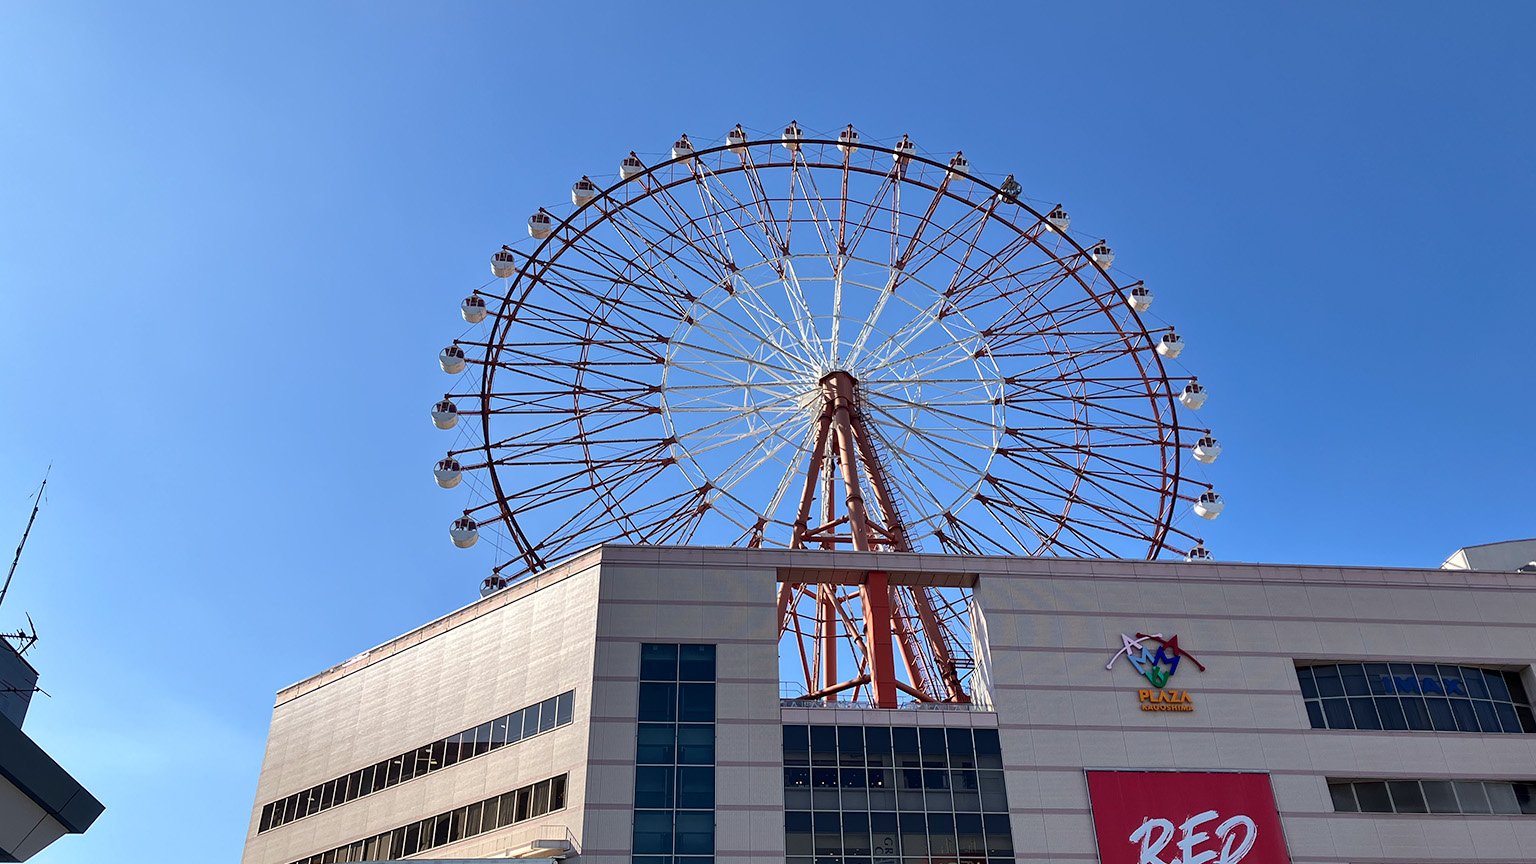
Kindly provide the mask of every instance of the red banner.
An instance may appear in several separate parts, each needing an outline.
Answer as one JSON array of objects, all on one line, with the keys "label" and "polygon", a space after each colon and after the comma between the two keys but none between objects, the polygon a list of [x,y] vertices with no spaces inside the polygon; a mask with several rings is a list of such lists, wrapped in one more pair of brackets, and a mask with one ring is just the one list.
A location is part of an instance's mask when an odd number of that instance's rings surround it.
[{"label": "red banner", "polygon": [[1101,864],[1290,864],[1268,774],[1263,773],[1088,771],[1088,783]]}]

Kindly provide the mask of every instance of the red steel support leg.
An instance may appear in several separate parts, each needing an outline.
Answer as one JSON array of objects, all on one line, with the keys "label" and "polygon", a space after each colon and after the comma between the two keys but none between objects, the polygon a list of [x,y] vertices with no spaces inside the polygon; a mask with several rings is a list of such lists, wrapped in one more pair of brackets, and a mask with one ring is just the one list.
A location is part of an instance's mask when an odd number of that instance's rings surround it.
[{"label": "red steel support leg", "polygon": [[882,571],[870,571],[862,588],[862,598],[872,695],[877,708],[892,709],[897,708],[897,682],[894,664],[891,627],[891,607],[887,574]]}]

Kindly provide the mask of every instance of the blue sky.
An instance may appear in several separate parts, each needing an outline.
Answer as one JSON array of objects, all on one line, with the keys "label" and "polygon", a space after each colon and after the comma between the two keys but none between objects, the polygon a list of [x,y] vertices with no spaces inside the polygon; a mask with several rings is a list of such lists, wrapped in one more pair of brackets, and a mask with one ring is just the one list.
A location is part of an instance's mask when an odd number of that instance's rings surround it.
[{"label": "blue sky", "polygon": [[1157,286],[1158,312],[1190,340],[1185,359],[1214,394],[1203,414],[1227,447],[1211,474],[1230,506],[1206,537],[1219,559],[1432,567],[1459,545],[1536,535],[1532,327],[1536,62],[1523,42],[1536,20],[1529,4],[1505,3],[1451,15],[1442,4],[1295,4],[1259,11],[1232,4],[965,5],[737,5],[357,3],[317,4],[0,4],[0,369],[0,538],[20,535],[31,491],[52,461],[50,494],[0,622],[9,631],[31,612],[44,638],[32,654],[51,697],[36,700],[27,730],[108,805],[98,826],[37,856],[40,863],[233,860],[242,848],[274,690],[468,601],[490,560],[451,548],[444,529],[460,499],[436,491],[427,472],[443,445],[425,411],[444,386],[434,353],[458,332],[457,300],[485,278],[487,250],[519,236],[533,206],[563,200],[574,177],[610,172],[628,150],[662,151],[681,130],[712,142],[734,124],[832,129],[851,121],[873,139],[908,134],[934,154],[963,148],[979,171],[1010,171],[1115,245],[1118,266]]}]

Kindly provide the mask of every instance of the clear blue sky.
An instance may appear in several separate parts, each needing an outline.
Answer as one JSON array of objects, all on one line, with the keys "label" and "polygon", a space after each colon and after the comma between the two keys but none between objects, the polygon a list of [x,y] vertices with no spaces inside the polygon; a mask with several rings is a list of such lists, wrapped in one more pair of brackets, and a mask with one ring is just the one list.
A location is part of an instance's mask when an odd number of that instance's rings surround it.
[{"label": "clear blue sky", "polygon": [[104,4],[0,4],[0,463],[0,541],[19,536],[31,491],[52,461],[51,491],[0,624],[13,630],[30,611],[44,638],[32,655],[52,696],[35,701],[28,731],[108,805],[97,827],[38,856],[39,863],[235,860],[242,846],[274,690],[468,601],[490,560],[450,548],[444,529],[461,498],[436,491],[428,471],[444,444],[425,416],[444,383],[434,353],[459,331],[456,302],[485,278],[487,251],[520,235],[531,207],[564,199],[576,176],[611,173],[628,150],[662,151],[681,130],[712,141],[734,124],[832,129],[850,121],[876,139],[909,134],[932,153],[963,148],[978,170],[1016,172],[1031,192],[1065,201],[1077,224],[1112,240],[1120,266],[1156,286],[1159,312],[1190,340],[1185,360],[1214,394],[1203,414],[1228,449],[1211,473],[1230,508],[1206,536],[1219,559],[1432,567],[1459,545],[1536,535],[1536,259],[1534,6],[1508,1],[1453,13],[1443,4],[996,4],[888,4],[846,12],[837,4]]}]

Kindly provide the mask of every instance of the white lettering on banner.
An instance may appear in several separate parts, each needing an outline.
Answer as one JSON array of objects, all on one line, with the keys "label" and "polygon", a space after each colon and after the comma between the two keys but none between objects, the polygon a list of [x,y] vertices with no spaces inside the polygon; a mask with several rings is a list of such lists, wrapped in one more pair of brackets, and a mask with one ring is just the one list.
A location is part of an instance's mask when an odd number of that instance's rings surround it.
[{"label": "white lettering on banner", "polygon": [[[1163,859],[1160,854],[1174,840],[1176,829],[1170,820],[1159,818],[1147,818],[1128,838],[1129,842],[1140,845],[1138,864],[1236,864],[1246,856],[1257,839],[1257,831],[1254,821],[1246,815],[1235,815],[1220,823],[1214,831],[1214,838],[1221,842],[1220,852],[1208,849],[1197,853],[1196,848],[1213,839],[1213,835],[1197,828],[1219,817],[1216,810],[1208,810],[1187,818],[1177,829],[1178,839],[1176,845],[1182,857]],[[1239,825],[1244,829],[1240,837],[1233,833]]]}]

